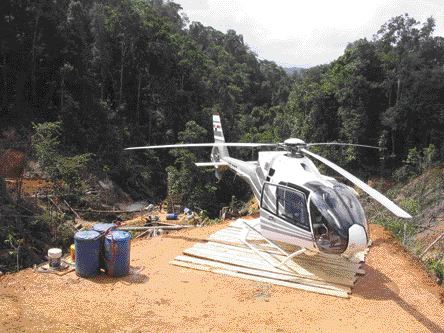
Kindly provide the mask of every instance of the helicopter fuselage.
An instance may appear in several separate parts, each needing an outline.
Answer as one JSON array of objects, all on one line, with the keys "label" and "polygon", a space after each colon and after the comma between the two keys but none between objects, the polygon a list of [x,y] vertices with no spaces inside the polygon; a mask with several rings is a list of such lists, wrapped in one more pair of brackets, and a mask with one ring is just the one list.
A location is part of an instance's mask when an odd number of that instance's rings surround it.
[{"label": "helicopter fuselage", "polygon": [[[335,171],[376,200],[395,215],[402,218],[411,218],[411,215],[398,206],[391,200],[336,164],[308,149],[309,147],[323,145],[355,146],[380,149],[378,147],[359,144],[330,142],[318,143],[307,143],[297,138],[290,138],[280,143],[255,143],[225,142],[220,116],[216,114],[211,117],[213,121],[214,143],[188,143],[133,147],[124,150],[180,148],[212,147],[211,162],[195,163],[200,167],[214,167],[216,178],[221,179],[223,172],[228,169],[232,170],[249,184],[255,196],[260,201],[260,222],[262,235],[270,240],[300,247],[302,252],[314,253],[318,252],[351,257],[366,249],[369,239],[369,227],[363,209],[357,197],[356,191],[332,178],[321,174],[310,158],[317,160]],[[229,156],[227,147],[270,147],[284,149],[286,151],[261,151],[257,161],[243,161]]]},{"label": "helicopter fuselage", "polygon": [[321,174],[313,162],[306,156],[286,151],[261,151],[257,161],[243,161],[226,155],[216,161],[213,157],[213,162],[222,163],[215,168],[220,172],[227,167],[233,171],[247,182],[250,186],[254,195],[260,203],[260,219],[261,233],[268,239],[304,248],[310,251],[341,255],[349,257],[363,250],[367,247],[369,237],[368,228],[363,209],[357,198],[357,194],[354,190],[330,177]]}]

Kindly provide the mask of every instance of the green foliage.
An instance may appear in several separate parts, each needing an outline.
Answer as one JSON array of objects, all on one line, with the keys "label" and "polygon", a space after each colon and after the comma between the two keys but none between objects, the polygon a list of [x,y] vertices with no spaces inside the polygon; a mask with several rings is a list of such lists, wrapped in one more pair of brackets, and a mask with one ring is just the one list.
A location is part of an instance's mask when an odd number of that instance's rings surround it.
[{"label": "green foliage", "polygon": [[384,226],[384,228],[388,230],[399,240],[405,245],[406,245],[413,240],[417,232],[417,229],[415,225],[404,220],[399,219],[394,217],[384,217],[378,218],[373,220],[374,223]]},{"label": "green foliage", "polygon": [[36,216],[33,222],[34,227],[40,230],[48,230],[49,239],[43,239],[54,246],[58,246],[63,248],[67,248],[72,242],[73,236],[75,230],[71,222],[64,219],[66,218],[56,212],[46,210],[41,214]]},{"label": "green foliage", "polygon": [[[195,166],[196,158],[195,154],[189,151],[177,149],[170,152],[175,158],[175,165],[166,167],[168,178],[168,195],[172,197],[179,198],[182,204],[192,209],[203,207],[213,215],[217,213],[217,201],[215,196],[217,188],[212,180],[212,175],[206,171]],[[207,134],[206,130],[193,121],[185,123],[185,129],[177,134],[182,141],[189,143],[194,142],[202,142],[203,137]]]},{"label": "green foliage", "polygon": [[431,144],[429,146],[424,148],[423,151],[422,157],[422,161],[421,165],[423,170],[428,168],[432,166],[435,161],[436,156],[437,154],[435,145]]},{"label": "green foliage", "polygon": [[423,172],[426,169],[431,167],[435,161],[436,151],[435,145],[431,144],[423,149],[422,153],[418,152],[416,147],[409,149],[407,157],[405,161],[403,161],[404,166],[394,171],[393,177],[398,181],[403,181],[411,177],[416,176]]},{"label": "green foliage", "polygon": [[444,265],[442,257],[441,259],[429,259],[426,263],[427,266],[429,270],[433,272],[436,276],[437,278],[439,283],[442,284],[444,283]]},{"label": "green foliage", "polygon": [[50,176],[54,174],[54,179],[57,172],[57,163],[60,156],[60,143],[59,139],[61,132],[61,122],[46,122],[39,124],[33,124],[33,128],[35,132],[32,138],[32,145],[35,156],[41,166]]},{"label": "green foliage", "polygon": [[[412,221],[398,218],[389,213],[385,213],[381,214],[380,213],[371,218],[372,222],[383,226],[388,230],[399,240],[405,245],[409,245],[413,244],[416,235],[419,229],[419,225]],[[418,201],[412,198],[407,198],[400,201],[400,206],[404,209],[414,217],[420,212],[420,206]]]},{"label": "green foliage", "polygon": [[181,141],[189,143],[195,143],[200,142],[205,139],[205,138],[207,134],[208,133],[206,129],[200,126],[194,121],[190,121],[185,124],[185,129],[182,131],[178,133],[178,139]]},{"label": "green foliage", "polygon": [[400,202],[400,206],[410,214],[413,216],[416,216],[420,211],[420,205],[418,201],[412,198],[405,198]]},{"label": "green foliage", "polygon": [[4,240],[4,244],[8,246],[10,249],[9,253],[8,251],[9,256],[14,257],[16,265],[15,264],[17,272],[20,268],[20,248],[22,247],[24,239],[17,239],[16,235],[12,233],[8,233],[8,237]]},{"label": "green foliage", "polygon": [[[393,175],[398,179],[404,179],[421,171],[432,163],[433,158],[442,159],[444,132],[444,120],[442,113],[444,86],[442,66],[444,65],[444,49],[441,37],[433,37],[434,23],[432,18],[421,24],[407,15],[393,18],[383,25],[372,41],[360,40],[350,43],[342,56],[329,64],[315,67],[306,71],[301,79],[297,80],[292,88],[287,106],[294,120],[296,128],[294,134],[308,141],[322,142],[335,140],[353,143],[362,143],[380,146],[385,149],[382,153],[354,148],[348,149],[339,160],[347,167],[353,170],[365,169],[366,173],[373,173],[383,157],[384,169],[397,168],[405,161],[403,166]],[[415,160],[414,151],[415,147],[417,155]]]},{"label": "green foliage", "polygon": [[[167,1],[141,1],[137,0],[105,1],[88,1],[12,2],[5,2],[4,12],[9,14],[0,20],[0,29],[3,33],[1,50],[2,68],[1,124],[30,126],[33,121],[37,123],[33,146],[39,162],[52,179],[64,182],[68,194],[81,189],[85,167],[100,177],[110,177],[135,197],[162,197],[166,191],[166,167],[171,165],[188,177],[178,177],[173,171],[170,178],[189,179],[190,165],[178,165],[174,160],[185,156],[163,153],[122,152],[124,147],[136,145],[172,143],[178,140],[192,142],[211,139],[211,114],[218,112],[223,120],[225,137],[230,141],[281,141],[291,136],[299,137],[308,142],[340,141],[377,145],[386,148],[383,153],[354,148],[326,150],[327,157],[340,161],[343,166],[365,175],[374,173],[383,162],[383,170],[392,171],[403,166],[395,177],[404,178],[417,171],[408,162],[409,149],[416,148],[421,157],[420,170],[441,158],[444,151],[444,120],[442,113],[444,90],[444,44],[441,37],[433,37],[434,22],[431,18],[422,24],[407,15],[395,17],[384,24],[371,41],[363,39],[351,42],[342,56],[329,64],[313,67],[297,77],[289,78],[281,67],[270,61],[258,59],[245,43],[243,37],[232,30],[223,33],[198,22],[188,23],[182,14],[180,5]],[[200,175],[202,180],[213,180],[209,175]],[[239,154],[249,157],[250,151]],[[196,153],[199,160],[206,156]],[[227,186],[224,191],[234,189]]]},{"label": "green foliage", "polygon": [[35,155],[38,161],[54,183],[57,188],[59,182],[63,182],[62,186],[57,189],[62,191],[62,187],[66,187],[66,194],[79,194],[83,192],[85,185],[82,176],[83,171],[85,170],[91,158],[91,153],[84,154],[67,157],[62,154],[61,149],[60,137],[61,133],[61,122],[54,123],[46,122],[47,123],[34,124],[34,129],[35,133],[32,138],[32,147]]}]

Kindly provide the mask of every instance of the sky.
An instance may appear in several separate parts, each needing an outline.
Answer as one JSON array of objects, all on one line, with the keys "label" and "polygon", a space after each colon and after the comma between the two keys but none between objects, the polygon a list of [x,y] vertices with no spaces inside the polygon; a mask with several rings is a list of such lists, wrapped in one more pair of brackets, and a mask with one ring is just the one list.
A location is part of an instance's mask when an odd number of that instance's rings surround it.
[{"label": "sky", "polygon": [[229,29],[233,29],[244,37],[244,41],[260,58],[274,61],[280,65],[286,67],[298,66],[307,67],[331,62],[342,54],[347,44],[361,38],[371,39],[383,24],[393,17],[407,13],[418,21],[425,22],[428,17],[433,16],[436,23],[434,36],[444,36],[444,0],[306,0],[271,0],[174,0],[182,6],[184,12],[191,22],[198,21],[206,26],[210,26],[225,33]]}]

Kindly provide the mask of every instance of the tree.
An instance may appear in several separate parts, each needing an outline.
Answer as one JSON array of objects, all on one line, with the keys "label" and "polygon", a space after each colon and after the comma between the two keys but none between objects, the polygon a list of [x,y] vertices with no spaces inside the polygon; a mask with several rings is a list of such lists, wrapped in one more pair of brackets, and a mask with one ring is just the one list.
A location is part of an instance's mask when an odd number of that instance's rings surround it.
[{"label": "tree", "polygon": [[84,154],[72,156],[64,156],[61,152],[59,137],[61,132],[61,123],[50,123],[34,124],[35,133],[32,138],[32,146],[36,157],[38,161],[53,182],[55,189],[66,195],[71,196],[75,199],[78,195],[82,193],[85,187],[82,174],[90,160],[92,154]]}]

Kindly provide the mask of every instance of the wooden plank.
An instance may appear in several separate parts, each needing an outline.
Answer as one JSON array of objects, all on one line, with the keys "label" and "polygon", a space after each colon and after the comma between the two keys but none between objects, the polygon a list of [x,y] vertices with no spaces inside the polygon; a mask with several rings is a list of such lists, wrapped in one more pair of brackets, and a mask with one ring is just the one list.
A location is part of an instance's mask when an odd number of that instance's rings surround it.
[{"label": "wooden plank", "polygon": [[[293,261],[298,264],[306,262],[315,264],[320,265],[325,265],[333,267],[337,267],[343,270],[351,271],[354,273],[362,265],[358,264],[354,264],[350,262],[345,259],[339,260],[332,262],[328,261],[324,258],[317,256],[308,256],[303,254],[294,258],[293,257]],[[222,244],[215,242],[210,241],[204,245],[215,248],[225,248],[230,249],[237,250],[241,252],[253,253],[252,250],[245,246],[237,246],[229,244]],[[273,255],[280,260],[286,258],[281,254],[276,251],[263,250],[263,251]]]},{"label": "wooden plank", "polygon": [[234,221],[229,224],[229,227],[238,228],[243,228],[244,226],[244,222],[248,223],[247,224],[256,228],[258,227],[260,222],[260,218],[257,218],[252,220],[238,219]]},{"label": "wooden plank", "polygon": [[[220,240],[231,243],[236,244],[243,245],[243,244],[240,239],[240,235],[237,237],[233,237],[232,235],[228,235],[224,233],[216,233],[211,235],[207,238],[210,240],[216,241]],[[246,240],[253,241],[260,241],[263,239],[253,239],[249,238]],[[264,246],[269,248],[273,248],[272,246],[266,243],[263,243]]]},{"label": "wooden plank", "polygon": [[[208,240],[209,241],[217,243],[235,246],[243,248],[244,248],[248,247],[244,244],[239,242],[233,242],[232,239],[228,238],[217,237],[217,238],[210,237]],[[278,253],[280,253],[278,251],[271,246],[267,244],[262,244],[254,243],[254,244],[258,249],[271,252]]]},{"label": "wooden plank", "polygon": [[[330,258],[317,254],[312,256],[303,254],[305,255],[298,256],[292,259],[295,262],[301,265],[311,264],[318,266],[324,265],[333,268],[340,267],[344,270],[348,270],[355,271],[361,267],[363,262],[353,262],[345,258],[340,257],[336,256],[336,258]],[[236,246],[240,248],[249,249],[246,245],[242,243],[235,243],[231,242],[227,239],[219,239],[210,238],[209,243],[226,245],[231,246]],[[274,255],[280,255],[282,254],[272,247],[266,244],[262,245],[258,244],[254,244],[257,249]]]},{"label": "wooden plank", "polygon": [[235,256],[225,253],[192,247],[184,251],[184,254],[201,258],[213,260],[232,264],[245,267],[280,273],[285,273],[290,274],[308,279],[330,282],[348,286],[353,286],[356,279],[354,276],[347,278],[334,276],[323,273],[320,277],[314,274],[308,275],[297,274],[288,268],[284,266],[278,269],[269,264],[260,258],[258,259],[248,257],[248,258],[240,256]]},{"label": "wooden plank", "polygon": [[[310,264],[300,265],[298,262],[292,261],[287,262],[287,266],[290,267],[290,271],[294,270],[298,273],[304,275],[317,275],[324,276],[326,272],[334,276],[338,276],[347,278],[351,278],[355,275],[356,271],[355,269],[351,270],[347,270],[343,268],[333,267],[325,265],[316,265],[312,263]],[[218,253],[226,253],[238,257],[242,256],[250,258],[259,262],[263,262],[264,260],[251,250],[227,245],[219,246],[212,246],[210,242],[205,244],[197,244],[193,247],[197,249],[214,251]],[[285,256],[266,253],[267,252],[262,252],[269,260],[277,265],[285,258]]]},{"label": "wooden plank", "polygon": [[[179,256],[170,263],[178,266],[202,270],[261,282],[265,282],[308,291],[341,297],[347,297],[357,278],[357,274],[363,275],[365,272],[360,265],[340,256],[321,253],[313,256],[303,255],[294,258],[286,264],[290,267],[284,266],[277,268],[269,263],[243,243],[240,238],[245,227],[239,219],[229,224],[227,228],[218,231],[209,236],[207,243],[198,243],[188,249],[184,250],[184,256]],[[257,249],[272,262],[277,265],[286,257],[274,247],[266,243],[260,233],[252,231],[248,234],[248,241],[252,242]],[[260,229],[259,219],[246,221],[249,225],[253,225],[256,229]],[[361,257],[365,258],[366,251]]]},{"label": "wooden plank", "polygon": [[[235,233],[224,233],[225,229],[224,229],[209,236],[209,240],[213,242],[217,242],[232,245],[237,245],[241,247],[247,247],[239,240],[240,232],[237,236]],[[341,266],[345,266],[350,265],[352,267],[358,263],[354,263],[347,259],[337,255],[331,255],[320,253],[315,256],[317,261],[323,261],[329,264],[337,264]],[[275,248],[268,244],[264,243],[265,244],[256,245],[259,249],[264,250],[268,252],[279,253]],[[301,260],[309,260],[310,256],[302,256],[294,259],[297,261],[301,258]],[[258,238],[259,241],[264,238]]]},{"label": "wooden plank", "polygon": [[348,298],[349,296],[347,292],[336,291],[323,288],[316,287],[310,286],[289,282],[277,280],[241,273],[220,269],[216,269],[206,266],[189,263],[182,262],[173,260],[169,263],[178,266],[185,267],[200,270],[208,271],[219,274],[251,280],[258,282],[268,283],[283,286],[307,291],[321,294],[328,295],[345,298]]},{"label": "wooden plank", "polygon": [[352,293],[350,287],[347,287],[330,283],[319,281],[314,281],[287,275],[283,274],[275,273],[231,265],[208,260],[202,259],[186,256],[178,256],[174,259],[177,261],[187,262],[206,266],[228,270],[247,274],[265,277],[284,281],[293,282],[301,284],[314,286],[329,289],[329,290],[344,291],[348,293]]},{"label": "wooden plank", "polygon": [[[240,242],[240,238],[242,233],[241,230],[235,230],[223,229],[219,231],[218,231],[211,235],[211,236],[216,237],[220,236],[223,237],[232,238],[234,242],[235,241]],[[250,233],[247,239],[256,240],[262,240],[264,239],[261,235]]]}]

